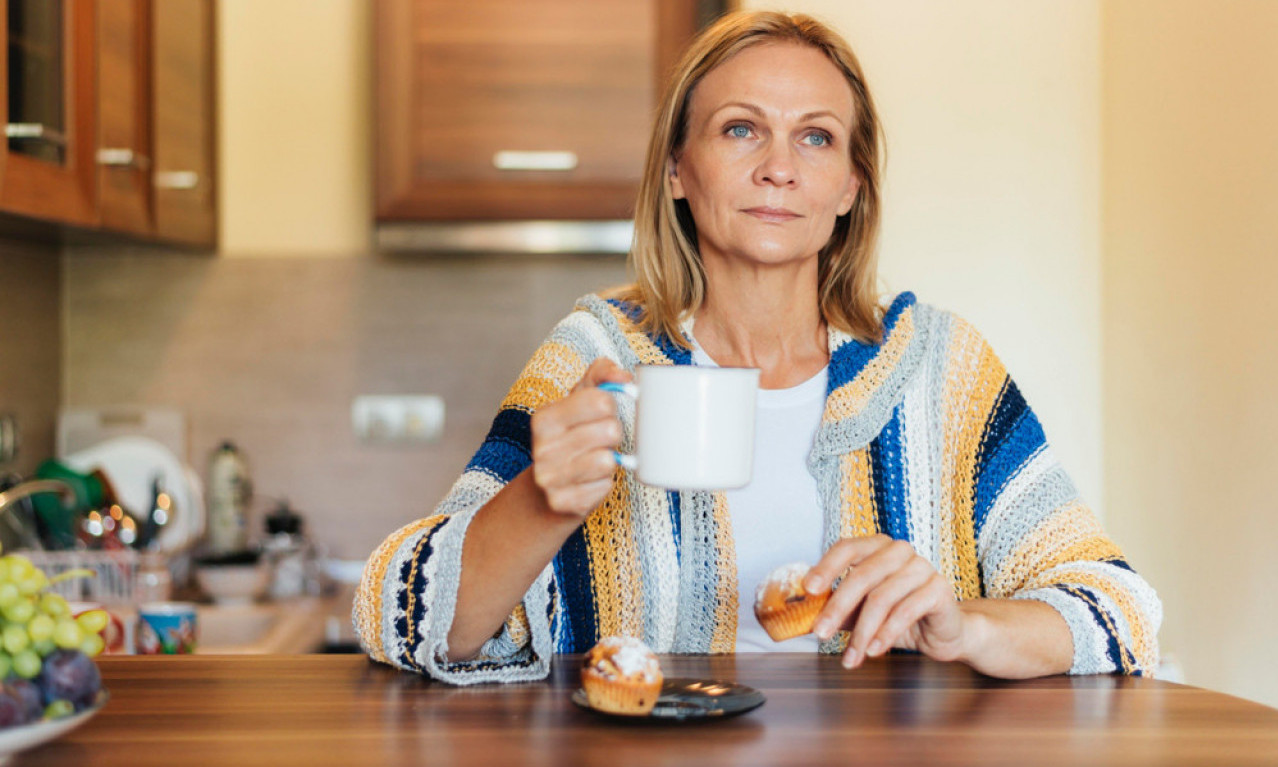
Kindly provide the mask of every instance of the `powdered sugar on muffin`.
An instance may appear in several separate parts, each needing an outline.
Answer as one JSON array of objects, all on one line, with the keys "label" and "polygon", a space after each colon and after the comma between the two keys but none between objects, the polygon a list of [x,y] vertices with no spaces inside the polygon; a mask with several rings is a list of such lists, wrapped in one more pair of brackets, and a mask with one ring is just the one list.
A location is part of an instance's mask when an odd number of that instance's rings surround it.
[{"label": "powdered sugar on muffin", "polygon": [[766,590],[771,587],[776,587],[782,589],[787,598],[799,597],[806,593],[802,585],[802,580],[811,568],[803,562],[794,562],[776,568],[757,586],[755,596],[756,602],[761,601]]}]

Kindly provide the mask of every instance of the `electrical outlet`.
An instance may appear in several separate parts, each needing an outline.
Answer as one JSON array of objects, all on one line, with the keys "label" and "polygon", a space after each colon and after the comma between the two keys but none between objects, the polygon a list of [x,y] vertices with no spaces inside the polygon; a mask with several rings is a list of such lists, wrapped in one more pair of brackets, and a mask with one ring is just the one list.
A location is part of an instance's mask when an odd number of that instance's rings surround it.
[{"label": "electrical outlet", "polygon": [[356,397],[352,405],[352,426],[355,434],[362,442],[377,443],[407,443],[418,444],[438,441],[443,434],[445,409],[443,399],[435,395],[361,395]]}]

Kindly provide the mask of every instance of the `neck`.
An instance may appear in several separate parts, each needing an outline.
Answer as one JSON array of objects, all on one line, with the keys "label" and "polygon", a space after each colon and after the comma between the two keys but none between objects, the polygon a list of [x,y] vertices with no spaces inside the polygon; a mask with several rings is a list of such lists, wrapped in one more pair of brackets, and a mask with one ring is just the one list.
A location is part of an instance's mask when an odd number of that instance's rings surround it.
[{"label": "neck", "polygon": [[825,323],[820,314],[817,291],[817,260],[813,257],[800,264],[775,267],[724,268],[715,260],[705,261],[708,288],[705,301],[695,316],[695,335],[699,344],[720,366],[760,368],[760,387],[768,389],[792,387],[810,378],[828,363],[828,343]]}]

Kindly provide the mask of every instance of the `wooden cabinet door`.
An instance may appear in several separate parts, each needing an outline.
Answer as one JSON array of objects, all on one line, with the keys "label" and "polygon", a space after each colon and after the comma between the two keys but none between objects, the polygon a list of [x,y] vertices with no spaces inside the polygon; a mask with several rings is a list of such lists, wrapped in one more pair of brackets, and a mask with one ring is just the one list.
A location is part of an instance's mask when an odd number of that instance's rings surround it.
[{"label": "wooden cabinet door", "polygon": [[32,217],[82,225],[94,224],[97,218],[96,185],[95,22],[93,0],[8,0],[0,5],[0,23],[8,46],[4,72],[5,96],[0,103],[7,134],[0,141],[0,153],[4,159],[3,176],[0,180],[0,210]]},{"label": "wooden cabinet door", "polygon": [[156,0],[152,4],[153,71],[152,102],[154,213],[156,234],[159,238],[192,245],[212,247],[216,242],[216,212],[214,108],[214,18],[212,0]]},{"label": "wooden cabinet door", "polygon": [[152,230],[150,147],[150,3],[146,0],[97,0],[98,58],[98,119],[99,145],[97,150],[100,224],[103,228],[147,236]]},{"label": "wooden cabinet door", "polygon": [[378,0],[375,13],[377,90],[376,214],[379,221],[517,219],[613,219],[631,217],[660,81],[696,27],[696,0]]}]

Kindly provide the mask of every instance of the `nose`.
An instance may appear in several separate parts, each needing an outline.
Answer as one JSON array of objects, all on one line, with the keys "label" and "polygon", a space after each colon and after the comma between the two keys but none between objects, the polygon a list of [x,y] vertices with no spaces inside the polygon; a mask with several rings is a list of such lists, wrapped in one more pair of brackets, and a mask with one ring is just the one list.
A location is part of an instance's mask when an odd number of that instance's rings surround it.
[{"label": "nose", "polygon": [[797,167],[792,147],[786,141],[768,141],[764,148],[755,172],[755,182],[761,184],[768,184],[780,186],[790,186],[797,183]]}]

